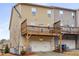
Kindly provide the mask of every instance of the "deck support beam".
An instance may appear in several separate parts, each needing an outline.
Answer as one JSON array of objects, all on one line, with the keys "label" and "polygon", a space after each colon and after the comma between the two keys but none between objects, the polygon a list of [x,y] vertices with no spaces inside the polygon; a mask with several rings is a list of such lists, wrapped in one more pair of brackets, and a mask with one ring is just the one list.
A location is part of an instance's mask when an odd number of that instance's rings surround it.
[{"label": "deck support beam", "polygon": [[29,40],[31,36],[32,35],[27,33],[25,37],[26,37],[27,44],[26,47],[28,50],[29,46]]},{"label": "deck support beam", "polygon": [[[55,34],[59,34],[57,37],[59,38],[58,42],[59,44],[59,49],[61,54],[62,52],[62,35],[61,30],[55,29],[54,28],[54,32]],[[56,45],[55,48],[56,50]]]},{"label": "deck support beam", "polygon": [[60,32],[59,39],[59,43],[60,51],[62,54],[62,34]]}]

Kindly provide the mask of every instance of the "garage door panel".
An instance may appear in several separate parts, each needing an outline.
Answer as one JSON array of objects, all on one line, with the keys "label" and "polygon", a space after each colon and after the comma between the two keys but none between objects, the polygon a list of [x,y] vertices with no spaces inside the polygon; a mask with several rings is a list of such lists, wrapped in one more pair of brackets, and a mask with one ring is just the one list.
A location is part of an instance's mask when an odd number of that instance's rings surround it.
[{"label": "garage door panel", "polygon": [[66,44],[68,48],[69,46],[69,49],[75,49],[75,40],[65,40],[67,39],[63,40],[62,44]]},{"label": "garage door panel", "polygon": [[41,41],[31,41],[30,43],[31,49],[32,51],[37,52],[43,51],[42,52],[46,51],[50,51],[51,47],[50,49],[50,42],[44,41],[39,42]]}]

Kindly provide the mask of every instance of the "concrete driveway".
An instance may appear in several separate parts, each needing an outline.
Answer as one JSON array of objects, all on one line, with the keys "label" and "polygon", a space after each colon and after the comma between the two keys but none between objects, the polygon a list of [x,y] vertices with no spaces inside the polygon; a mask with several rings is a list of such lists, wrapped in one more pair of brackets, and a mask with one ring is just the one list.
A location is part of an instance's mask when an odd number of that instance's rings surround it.
[{"label": "concrete driveway", "polygon": [[63,53],[67,56],[79,56],[79,50],[73,50],[69,51]]},{"label": "concrete driveway", "polygon": [[35,54],[38,56],[64,56],[64,54],[55,52],[39,52]]},{"label": "concrete driveway", "polygon": [[72,50],[65,52],[61,53],[53,52],[39,52],[35,54],[38,56],[79,56],[79,50]]},{"label": "concrete driveway", "polygon": [[[34,55],[28,55],[31,56],[79,56],[79,50],[70,50],[72,51],[63,52],[63,53],[51,52],[39,52],[32,54]],[[0,53],[0,56],[17,56],[13,54],[8,53],[6,54],[5,54]],[[26,56],[27,56],[27,55],[26,54]]]}]

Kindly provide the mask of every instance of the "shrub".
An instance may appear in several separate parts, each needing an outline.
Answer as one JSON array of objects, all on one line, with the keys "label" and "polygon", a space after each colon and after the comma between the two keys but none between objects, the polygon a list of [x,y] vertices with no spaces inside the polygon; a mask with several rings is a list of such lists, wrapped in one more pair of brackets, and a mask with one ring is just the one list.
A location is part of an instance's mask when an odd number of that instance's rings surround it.
[{"label": "shrub", "polygon": [[5,48],[4,52],[7,53],[9,53],[9,48],[7,44],[5,47]]},{"label": "shrub", "polygon": [[21,53],[21,55],[25,55],[26,53],[26,51],[22,50]]}]

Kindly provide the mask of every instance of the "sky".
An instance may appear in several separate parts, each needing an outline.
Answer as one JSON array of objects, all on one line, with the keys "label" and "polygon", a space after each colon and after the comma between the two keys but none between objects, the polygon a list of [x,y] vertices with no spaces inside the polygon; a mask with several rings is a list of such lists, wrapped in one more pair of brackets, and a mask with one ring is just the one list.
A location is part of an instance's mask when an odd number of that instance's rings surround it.
[{"label": "sky", "polygon": [[[10,20],[11,12],[12,7],[16,4],[10,3],[0,3],[0,40],[3,39],[8,39],[6,40],[10,39],[9,28],[9,27]],[[79,3],[43,3],[42,5],[55,6],[64,7],[64,8],[77,9],[79,8]],[[40,4],[42,3],[38,3],[36,4]]]},{"label": "sky", "polygon": [[9,4],[5,3],[7,4],[3,3],[0,3],[0,39],[9,39],[9,24],[11,12],[12,6],[15,4]]}]

